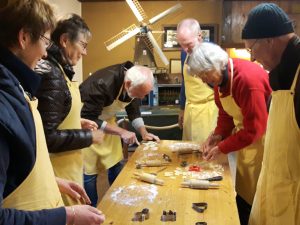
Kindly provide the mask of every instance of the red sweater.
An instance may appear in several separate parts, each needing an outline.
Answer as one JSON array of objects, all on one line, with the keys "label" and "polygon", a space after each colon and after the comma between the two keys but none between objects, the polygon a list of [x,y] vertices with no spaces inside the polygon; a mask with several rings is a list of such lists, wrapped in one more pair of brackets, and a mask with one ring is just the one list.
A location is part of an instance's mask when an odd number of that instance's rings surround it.
[{"label": "red sweater", "polygon": [[[268,75],[266,71],[257,64],[241,59],[233,59],[234,68],[232,94],[236,104],[240,107],[243,117],[243,128],[234,134],[231,133],[235,126],[232,117],[225,112],[220,101],[219,91],[219,87],[214,88],[215,102],[219,109],[219,113],[218,117],[217,126],[214,132],[214,134],[222,135],[223,139],[218,145],[221,152],[226,153],[239,150],[251,144],[263,136],[266,130],[267,120],[268,114],[267,109],[267,105],[271,92],[271,88],[269,84]],[[228,66],[228,79],[226,84],[222,87],[220,87],[220,91],[223,97],[230,95],[231,73],[230,63]]]}]

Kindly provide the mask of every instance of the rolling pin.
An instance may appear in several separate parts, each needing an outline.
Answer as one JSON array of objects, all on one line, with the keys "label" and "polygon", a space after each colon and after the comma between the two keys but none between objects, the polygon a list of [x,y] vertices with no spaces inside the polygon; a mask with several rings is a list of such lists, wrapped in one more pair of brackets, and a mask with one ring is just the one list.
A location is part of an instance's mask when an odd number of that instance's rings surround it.
[{"label": "rolling pin", "polygon": [[134,175],[136,175],[138,179],[146,182],[154,184],[163,185],[164,183],[164,181],[160,179],[158,179],[155,175],[147,173],[141,172],[143,173],[139,173],[135,172]]}]

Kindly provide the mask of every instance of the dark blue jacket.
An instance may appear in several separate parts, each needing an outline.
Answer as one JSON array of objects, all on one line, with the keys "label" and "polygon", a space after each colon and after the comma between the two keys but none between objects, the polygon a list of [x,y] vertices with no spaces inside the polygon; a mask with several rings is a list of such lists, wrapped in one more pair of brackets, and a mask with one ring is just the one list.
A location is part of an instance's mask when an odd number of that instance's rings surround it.
[{"label": "dark blue jacket", "polygon": [[[13,54],[6,49],[0,47],[0,204],[2,205],[3,199],[16,189],[26,178],[32,169],[36,159],[36,136],[33,118],[27,102],[24,97],[20,84],[24,90],[30,96],[34,95],[38,87],[40,78],[28,67]],[[66,225],[66,213],[63,207],[55,209],[34,211],[22,211],[14,209],[7,209],[0,207],[0,225],[43,225],[45,224]]]}]

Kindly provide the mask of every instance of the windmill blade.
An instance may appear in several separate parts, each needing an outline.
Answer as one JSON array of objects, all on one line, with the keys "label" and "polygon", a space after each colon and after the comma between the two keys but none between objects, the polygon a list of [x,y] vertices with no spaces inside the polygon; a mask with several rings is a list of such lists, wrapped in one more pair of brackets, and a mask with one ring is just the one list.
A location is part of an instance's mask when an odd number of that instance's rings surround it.
[{"label": "windmill blade", "polygon": [[174,6],[168,9],[154,17],[149,20],[149,24],[152,24],[156,22],[169,14],[170,14],[176,11],[183,6],[179,3],[180,4],[177,4]]},{"label": "windmill blade", "polygon": [[156,31],[152,30],[151,33],[154,34],[164,34],[165,32],[166,31],[162,31],[154,30]]},{"label": "windmill blade", "polygon": [[168,65],[169,63],[168,59],[166,57],[160,48],[154,37],[150,31],[148,32],[147,33],[147,37],[148,37],[156,52],[158,54],[165,65]]},{"label": "windmill blade", "polygon": [[104,43],[104,44],[109,51],[116,47],[137,34],[140,32],[140,28],[138,27],[134,24],[132,24],[132,25],[122,31],[118,34],[111,38],[105,42]]},{"label": "windmill blade", "polygon": [[143,9],[137,0],[126,0],[127,3],[138,20],[140,22],[147,18],[147,17]]}]

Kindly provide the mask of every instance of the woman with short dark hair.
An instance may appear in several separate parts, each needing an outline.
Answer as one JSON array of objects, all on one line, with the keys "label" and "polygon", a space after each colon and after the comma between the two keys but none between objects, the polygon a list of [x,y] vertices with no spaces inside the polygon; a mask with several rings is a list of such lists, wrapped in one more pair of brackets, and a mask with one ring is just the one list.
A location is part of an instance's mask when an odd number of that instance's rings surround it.
[{"label": "woman with short dark hair", "polygon": [[[41,85],[37,94],[39,101],[38,108],[41,114],[45,131],[47,143],[53,168],[56,176],[66,179],[74,181],[83,187],[83,157],[80,149],[89,146],[93,143],[100,143],[104,133],[96,128],[99,128],[95,122],[85,119],[80,119],[81,101],[80,94],[77,83],[72,81],[74,74],[73,68],[78,62],[82,56],[87,54],[87,44],[91,37],[90,30],[82,18],[75,14],[71,14],[60,20],[51,35],[51,40],[55,43],[47,50],[48,54],[47,57],[39,62],[36,68],[36,72],[41,75],[42,79]],[[78,195],[71,198],[65,195],[62,195],[65,205],[72,205],[80,203],[90,203],[89,199],[87,202]]]}]

